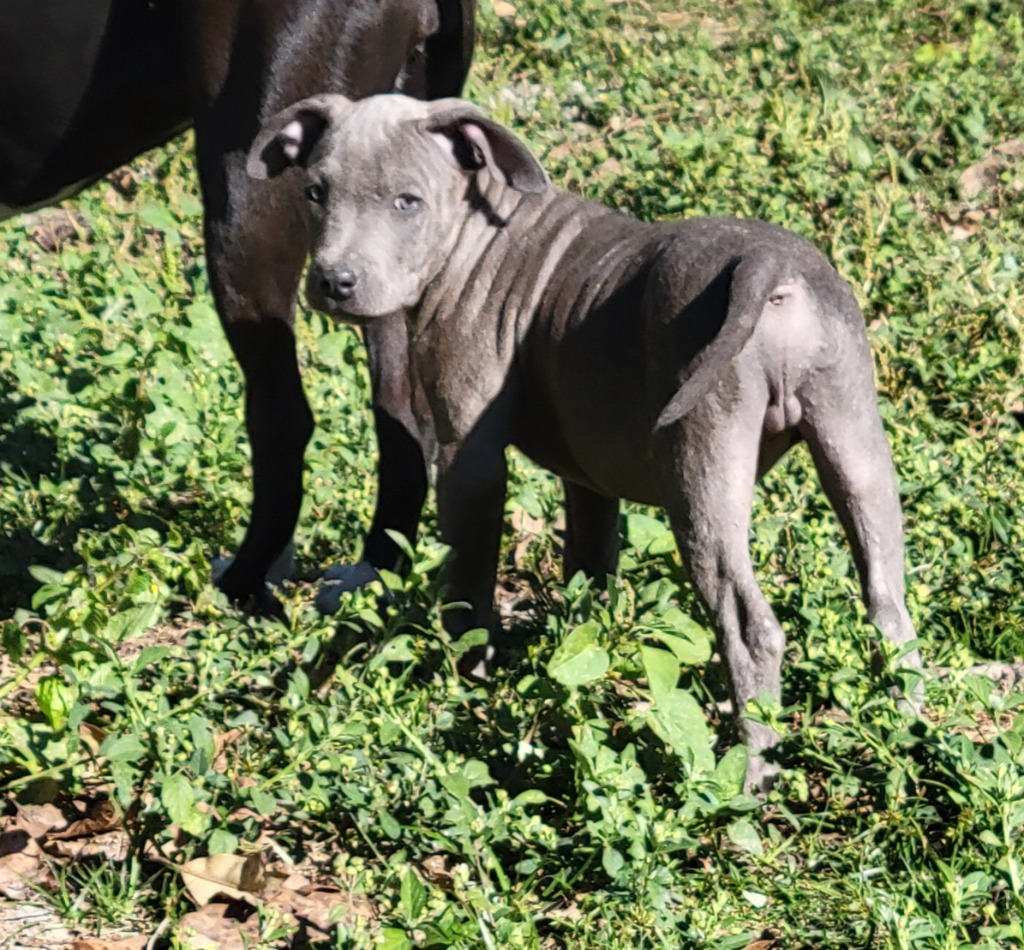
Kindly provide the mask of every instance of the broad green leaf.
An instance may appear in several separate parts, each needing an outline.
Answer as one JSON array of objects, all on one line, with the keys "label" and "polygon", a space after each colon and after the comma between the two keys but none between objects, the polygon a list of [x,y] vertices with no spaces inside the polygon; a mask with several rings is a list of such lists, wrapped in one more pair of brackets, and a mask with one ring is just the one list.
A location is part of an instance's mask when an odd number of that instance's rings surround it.
[{"label": "broad green leaf", "polygon": [[277,799],[273,796],[257,788],[249,788],[249,798],[257,812],[264,816],[269,815],[275,811],[277,807]]},{"label": "broad green leaf", "polygon": [[489,632],[484,628],[475,628],[464,633],[459,639],[452,643],[450,648],[453,656],[457,658],[462,656],[473,648],[485,646],[489,638]]},{"label": "broad green leaf", "polygon": [[602,856],[602,864],[605,871],[612,880],[616,880],[624,865],[625,861],[621,853],[614,848],[607,846],[603,849]]},{"label": "broad green leaf", "polygon": [[184,827],[191,822],[194,812],[195,797],[193,788],[187,779],[179,772],[166,777],[161,787],[160,796],[171,821]]},{"label": "broad green leaf", "polygon": [[133,666],[133,675],[137,676],[149,666],[158,664],[172,653],[172,648],[164,646],[151,646],[144,649],[139,653]]},{"label": "broad green leaf", "polygon": [[710,659],[714,634],[687,614],[676,607],[665,612],[660,621],[671,627],[673,632],[669,633],[656,627],[652,632],[674,653],[681,663],[688,665],[703,665]]},{"label": "broad green leaf", "polygon": [[715,768],[713,777],[721,792],[722,800],[728,800],[742,793],[748,762],[748,751],[744,745],[736,745],[727,751]]},{"label": "broad green leaf", "polygon": [[410,924],[418,920],[426,905],[426,889],[418,876],[411,868],[407,868],[402,877],[400,897],[402,911]]},{"label": "broad green leaf", "polygon": [[542,791],[538,789],[528,789],[515,796],[509,803],[509,808],[513,809],[531,805],[542,804],[548,801],[548,796]]},{"label": "broad green leaf", "polygon": [[677,686],[679,677],[679,662],[673,654],[666,650],[658,649],[645,646],[640,646],[640,653],[652,696],[655,703],[660,705],[665,699]]},{"label": "broad green leaf", "polygon": [[406,932],[397,928],[385,928],[382,933],[382,938],[379,944],[380,950],[411,950],[414,944]]},{"label": "broad green leaf", "polygon": [[[132,639],[140,635],[157,623],[163,612],[162,606],[158,603],[149,603],[122,611],[113,616],[107,624],[103,632],[104,638],[113,643],[118,643]],[[151,650],[166,649],[166,647],[152,647]],[[143,668],[136,664],[136,670]],[[145,649],[139,657],[146,653]]]},{"label": "broad green leaf", "polygon": [[852,166],[859,170],[869,169],[873,163],[873,157],[871,148],[866,140],[855,133],[850,134],[847,144],[847,156]]},{"label": "broad green leaf", "polygon": [[687,692],[677,689],[670,693],[647,714],[647,721],[655,733],[685,762],[691,765],[695,772],[710,771],[714,768],[714,758],[710,744],[710,734],[703,711],[694,698]]},{"label": "broad green leaf", "polygon": [[626,536],[631,546],[644,553],[654,556],[672,552],[675,548],[674,536],[664,521],[645,514],[633,512],[626,516]]},{"label": "broad green leaf", "polygon": [[216,829],[211,834],[207,844],[207,848],[210,854],[233,854],[239,845],[239,840],[237,836],[223,829]]},{"label": "broad green leaf", "polygon": [[110,736],[102,744],[98,753],[113,762],[126,762],[135,760],[145,753],[146,749],[138,736],[133,733],[120,736]]},{"label": "broad green leaf", "polygon": [[761,855],[763,851],[761,837],[750,822],[743,820],[733,822],[727,827],[726,832],[731,842],[745,852],[755,855]]},{"label": "broad green leaf", "polygon": [[562,685],[573,688],[602,678],[610,666],[610,658],[607,652],[597,644],[601,629],[599,624],[593,621],[588,621],[572,630],[555,650],[547,667],[548,674]]}]

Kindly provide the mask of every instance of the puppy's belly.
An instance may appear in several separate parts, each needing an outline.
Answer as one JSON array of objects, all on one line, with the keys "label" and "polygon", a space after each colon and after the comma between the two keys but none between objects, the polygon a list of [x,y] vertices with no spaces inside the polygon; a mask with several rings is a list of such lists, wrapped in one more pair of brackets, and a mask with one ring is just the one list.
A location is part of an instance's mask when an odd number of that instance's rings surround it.
[{"label": "puppy's belly", "polygon": [[635,439],[619,440],[610,432],[569,433],[567,438],[550,431],[543,433],[535,431],[515,440],[515,445],[537,464],[563,479],[587,487],[601,495],[652,505],[663,505],[663,494],[655,462],[649,447],[641,444]]}]

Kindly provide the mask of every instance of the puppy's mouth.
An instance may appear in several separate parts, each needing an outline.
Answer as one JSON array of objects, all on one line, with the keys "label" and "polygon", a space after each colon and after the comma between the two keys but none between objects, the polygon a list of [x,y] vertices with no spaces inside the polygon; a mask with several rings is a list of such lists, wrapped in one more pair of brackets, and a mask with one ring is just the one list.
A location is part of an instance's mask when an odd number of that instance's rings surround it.
[{"label": "puppy's mouth", "polygon": [[361,324],[388,314],[367,306],[363,296],[357,292],[345,299],[341,300],[327,295],[311,280],[306,287],[306,296],[309,306],[341,322]]}]

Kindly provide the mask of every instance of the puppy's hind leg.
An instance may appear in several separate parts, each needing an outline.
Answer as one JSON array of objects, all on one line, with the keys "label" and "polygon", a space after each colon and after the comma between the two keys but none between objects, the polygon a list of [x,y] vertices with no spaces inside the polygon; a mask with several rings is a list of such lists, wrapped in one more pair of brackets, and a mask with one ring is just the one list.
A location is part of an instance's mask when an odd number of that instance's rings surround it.
[{"label": "puppy's hind leg", "polygon": [[[822,374],[808,384],[802,428],[825,491],[849,538],[859,575],[868,616],[889,642],[902,645],[917,637],[905,605],[903,526],[896,477],[889,447],[878,412],[871,363],[866,343],[857,342],[855,366]],[[903,664],[920,669],[920,653],[915,649],[904,655]]]},{"label": "puppy's hind leg", "polygon": [[[741,716],[748,703],[762,696],[776,700],[780,697],[781,667],[786,637],[757,583],[749,550],[750,517],[767,394],[751,390],[726,409],[713,398],[704,400],[681,422],[659,435],[658,453],[670,519],[683,560],[714,624],[729,675],[736,713]],[[779,740],[772,728],[741,718],[739,725],[750,755],[745,783],[747,789],[760,792],[770,786],[778,768],[762,754]]]}]

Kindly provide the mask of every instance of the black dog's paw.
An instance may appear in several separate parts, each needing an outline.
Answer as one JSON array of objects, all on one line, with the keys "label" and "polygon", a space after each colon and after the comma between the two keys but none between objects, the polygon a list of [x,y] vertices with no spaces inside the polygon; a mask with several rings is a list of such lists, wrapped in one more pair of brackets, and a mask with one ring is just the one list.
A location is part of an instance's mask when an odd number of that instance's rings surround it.
[{"label": "black dog's paw", "polygon": [[234,604],[246,613],[256,616],[273,618],[283,621],[287,619],[283,605],[264,583],[254,591],[251,583],[238,583],[230,568],[216,581],[216,585],[229,599]]},{"label": "black dog's paw", "polygon": [[497,667],[495,647],[488,643],[469,650],[458,660],[458,671],[461,676],[476,683],[489,683]]}]

